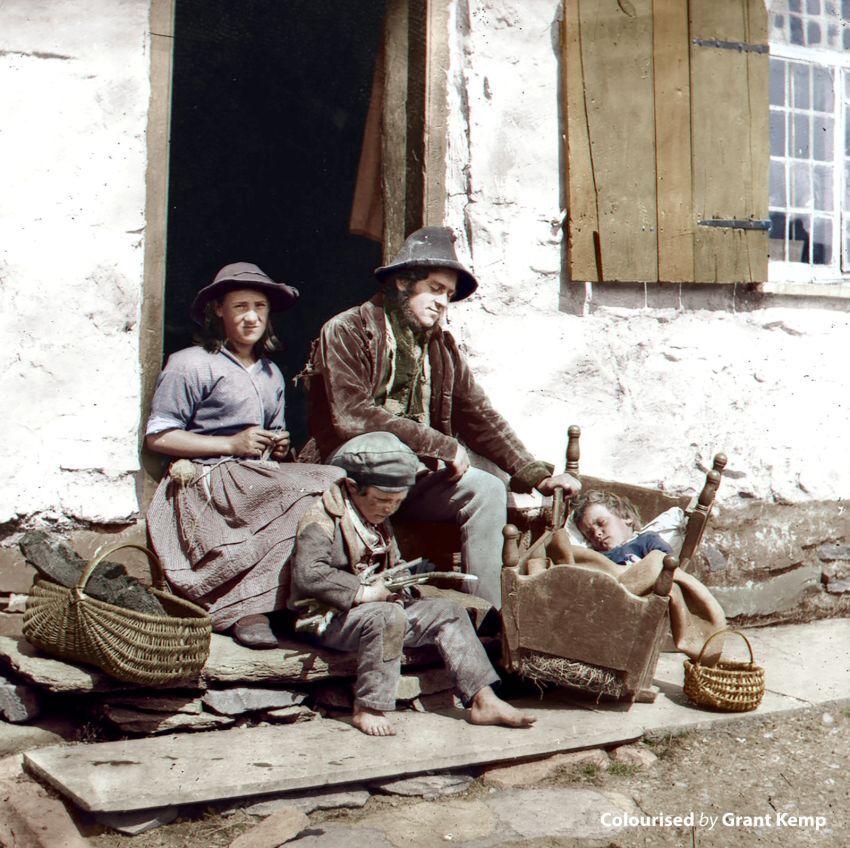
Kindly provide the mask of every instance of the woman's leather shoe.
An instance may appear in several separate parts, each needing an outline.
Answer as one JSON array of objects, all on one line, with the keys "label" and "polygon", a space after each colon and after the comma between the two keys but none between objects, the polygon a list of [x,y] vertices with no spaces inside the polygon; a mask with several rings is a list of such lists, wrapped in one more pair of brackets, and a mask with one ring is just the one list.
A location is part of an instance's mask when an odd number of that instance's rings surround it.
[{"label": "woman's leather shoe", "polygon": [[278,640],[271,628],[268,617],[263,614],[252,614],[241,618],[233,625],[232,634],[233,639],[243,646],[253,649],[269,649],[278,647]]}]

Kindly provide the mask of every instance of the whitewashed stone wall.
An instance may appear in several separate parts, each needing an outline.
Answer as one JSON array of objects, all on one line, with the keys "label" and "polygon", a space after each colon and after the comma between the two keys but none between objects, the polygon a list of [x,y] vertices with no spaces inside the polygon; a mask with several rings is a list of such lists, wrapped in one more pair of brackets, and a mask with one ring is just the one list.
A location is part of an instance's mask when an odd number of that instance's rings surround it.
[{"label": "whitewashed stone wall", "polygon": [[145,136],[149,93],[148,0],[5,0],[0,6],[0,190],[0,381],[2,448],[0,452],[0,525],[36,521],[116,523],[130,520],[137,514],[138,428],[140,411],[139,322],[142,287],[146,157]]},{"label": "whitewashed stone wall", "polygon": [[631,306],[622,306],[602,287],[562,283],[562,169],[558,31],[561,0],[456,0],[452,35],[450,185],[447,219],[469,242],[463,246],[482,282],[477,296],[453,309],[452,328],[460,336],[486,389],[536,454],[562,465],[567,425],[577,422],[583,429],[583,470],[595,475],[682,492],[697,486],[715,451],[729,454],[728,472],[718,496],[721,503],[837,501],[850,495],[850,465],[845,461],[848,409],[845,350],[850,333],[850,318],[841,302],[747,297],[731,288],[668,288],[665,309],[642,305],[641,286],[631,293]]}]

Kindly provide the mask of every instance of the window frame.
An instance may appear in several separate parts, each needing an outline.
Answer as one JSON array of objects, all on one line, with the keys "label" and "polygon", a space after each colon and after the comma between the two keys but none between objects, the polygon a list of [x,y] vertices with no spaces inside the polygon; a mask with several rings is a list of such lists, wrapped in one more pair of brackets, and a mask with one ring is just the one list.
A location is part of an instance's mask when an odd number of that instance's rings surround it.
[{"label": "window frame", "polygon": [[[850,298],[850,259],[845,250],[844,228],[850,212],[844,205],[845,180],[850,178],[850,157],[845,149],[845,133],[850,122],[850,102],[845,94],[845,87],[850,79],[850,53],[826,48],[787,44],[769,40],[770,58],[825,68],[834,73],[834,154],[831,162],[833,169],[834,222],[833,229],[833,259],[829,266],[816,265],[772,259],[768,263],[768,281],[762,285],[762,290],[769,293],[809,295]],[[773,162],[773,155],[769,151],[769,157]]]}]

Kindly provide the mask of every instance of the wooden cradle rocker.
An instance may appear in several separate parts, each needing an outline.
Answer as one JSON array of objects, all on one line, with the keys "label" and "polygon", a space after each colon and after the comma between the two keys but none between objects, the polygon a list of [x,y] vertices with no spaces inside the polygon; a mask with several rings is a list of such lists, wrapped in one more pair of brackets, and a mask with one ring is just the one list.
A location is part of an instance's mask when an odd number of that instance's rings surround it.
[{"label": "wooden cradle rocker", "polygon": [[[684,534],[678,557],[666,555],[663,568],[649,594],[637,596],[610,574],[582,565],[554,565],[529,575],[528,562],[544,555],[544,536],[520,551],[520,531],[510,523],[504,529],[502,584],[502,663],[508,671],[538,682],[572,687],[625,701],[654,701],[656,694],[652,682],[660,651],[669,631],[668,610],[675,568],[686,569],[701,541],[726,460],[724,454],[717,454],[696,502],[686,496],[677,498],[645,488],[582,476],[583,490],[598,489],[630,498],[642,514],[655,516],[677,506],[683,510]],[[569,427],[566,471],[578,477],[580,428]],[[564,523],[566,510],[556,498],[549,536]]]}]

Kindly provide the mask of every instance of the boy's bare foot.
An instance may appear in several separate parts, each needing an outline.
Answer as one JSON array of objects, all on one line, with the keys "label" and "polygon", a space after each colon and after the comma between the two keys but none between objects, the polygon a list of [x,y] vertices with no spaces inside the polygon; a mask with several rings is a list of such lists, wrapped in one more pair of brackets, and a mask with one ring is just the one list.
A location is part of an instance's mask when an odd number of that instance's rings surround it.
[{"label": "boy's bare foot", "polygon": [[497,696],[490,686],[486,686],[477,692],[473,699],[470,710],[470,722],[479,725],[500,725],[518,728],[528,728],[536,722],[536,717],[521,712]]},{"label": "boy's bare foot", "polygon": [[353,725],[367,735],[378,736],[389,736],[396,735],[396,730],[394,726],[383,711],[362,707],[355,705],[352,720]]}]

